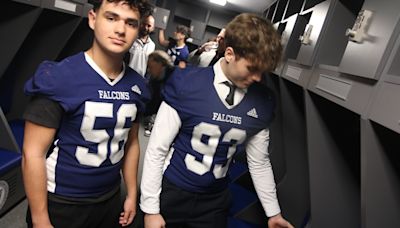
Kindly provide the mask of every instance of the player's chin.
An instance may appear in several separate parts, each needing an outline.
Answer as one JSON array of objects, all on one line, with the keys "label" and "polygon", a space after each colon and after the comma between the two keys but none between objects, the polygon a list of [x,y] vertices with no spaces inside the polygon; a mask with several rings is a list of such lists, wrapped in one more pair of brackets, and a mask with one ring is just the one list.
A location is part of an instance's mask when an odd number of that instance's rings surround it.
[{"label": "player's chin", "polygon": [[246,89],[251,86],[252,83],[242,82],[241,83],[237,83],[235,84],[238,88],[242,89]]},{"label": "player's chin", "polygon": [[127,46],[114,46],[116,45],[113,46],[109,48],[108,49],[109,52],[114,54],[117,55],[125,54],[129,49],[129,47]]}]

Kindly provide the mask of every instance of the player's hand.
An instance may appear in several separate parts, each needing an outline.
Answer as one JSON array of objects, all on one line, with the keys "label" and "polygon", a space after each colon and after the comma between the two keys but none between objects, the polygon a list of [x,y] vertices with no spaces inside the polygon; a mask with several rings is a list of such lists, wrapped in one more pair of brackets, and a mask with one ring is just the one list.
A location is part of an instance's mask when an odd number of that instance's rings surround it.
[{"label": "player's hand", "polygon": [[286,220],[280,215],[282,214],[279,214],[269,218],[268,223],[268,227],[271,228],[294,228],[294,226],[292,225]]},{"label": "player's hand", "polygon": [[124,206],[124,211],[120,214],[119,223],[122,227],[127,226],[131,224],[136,214],[136,200],[128,197],[125,199]]},{"label": "player's hand", "polygon": [[161,214],[145,214],[144,218],[144,222],[145,228],[165,228],[166,226],[166,224]]}]

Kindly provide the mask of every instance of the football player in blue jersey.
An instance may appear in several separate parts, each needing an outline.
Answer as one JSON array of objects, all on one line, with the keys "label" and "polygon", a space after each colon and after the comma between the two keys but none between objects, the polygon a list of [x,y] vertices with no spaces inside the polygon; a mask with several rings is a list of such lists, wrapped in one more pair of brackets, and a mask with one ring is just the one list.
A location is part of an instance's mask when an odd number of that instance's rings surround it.
[{"label": "football player in blue jersey", "polygon": [[171,57],[175,65],[181,68],[185,68],[189,55],[189,50],[187,45],[186,44],[186,39],[188,39],[190,35],[190,29],[187,27],[183,25],[178,25],[174,33],[174,38],[172,39],[166,39],[164,29],[160,29],[159,34],[159,44],[167,48],[167,52]]},{"label": "football player in blue jersey", "polygon": [[[137,191],[136,176],[139,156],[138,127],[137,117],[144,109],[145,103],[150,97],[144,79],[137,73],[124,65],[123,57],[137,37],[140,18],[151,13],[151,5],[145,0],[93,0],[94,7],[88,14],[89,26],[94,32],[94,40],[90,49],[58,62],[45,61],[40,65],[35,74],[25,85],[25,93],[33,97],[23,116],[26,120],[22,164],[24,184],[29,205],[27,216],[28,227],[35,227],[39,228],[56,227],[80,228],[85,227],[102,227],[106,228],[126,226],[131,223],[136,213]],[[120,189],[121,177],[121,169],[126,187],[127,193],[122,206]]]},{"label": "football player in blue jersey", "polygon": [[237,16],[226,26],[225,38],[226,46],[224,56],[214,66],[203,68],[192,67],[175,70],[166,84],[163,93],[164,100],[160,107],[145,155],[141,189],[140,209],[145,213],[145,228],[175,227],[196,228],[218,228],[227,227],[227,220],[230,204],[229,181],[227,173],[234,154],[239,153],[246,153],[249,169],[258,196],[269,219],[268,228],[289,228],[294,227],[281,216],[281,212],[276,193],[276,187],[268,153],[269,127],[272,120],[275,103],[271,91],[261,83],[262,74],[275,68],[280,59],[282,49],[279,36],[271,23],[258,16],[244,13]]}]

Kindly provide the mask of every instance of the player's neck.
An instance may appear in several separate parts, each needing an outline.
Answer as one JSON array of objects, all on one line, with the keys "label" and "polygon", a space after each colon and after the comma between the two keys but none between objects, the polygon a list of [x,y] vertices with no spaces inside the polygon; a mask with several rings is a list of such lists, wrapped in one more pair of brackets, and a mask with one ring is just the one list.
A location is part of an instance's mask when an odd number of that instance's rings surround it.
[{"label": "player's neck", "polygon": [[108,55],[100,49],[98,48],[92,47],[86,52],[92,59],[96,64],[110,79],[114,79],[118,77],[122,70],[123,58],[124,57],[120,57],[113,55]]},{"label": "player's neck", "polygon": [[177,47],[181,47],[185,46],[185,42],[182,38],[182,40],[177,40],[177,44],[176,45]]},{"label": "player's neck", "polygon": [[227,79],[231,81],[229,74],[228,68],[228,64],[224,58],[221,59],[221,60],[216,63],[216,64],[220,64],[222,71],[226,77]]},{"label": "player's neck", "polygon": [[146,35],[140,38],[143,43],[147,43],[149,38],[149,35]]}]

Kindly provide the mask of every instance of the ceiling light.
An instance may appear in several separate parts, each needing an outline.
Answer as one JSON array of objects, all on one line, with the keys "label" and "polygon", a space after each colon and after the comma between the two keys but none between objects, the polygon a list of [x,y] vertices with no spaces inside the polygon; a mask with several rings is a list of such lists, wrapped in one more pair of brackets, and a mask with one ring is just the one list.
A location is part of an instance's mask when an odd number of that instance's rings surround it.
[{"label": "ceiling light", "polygon": [[211,3],[217,4],[223,6],[225,6],[227,2],[227,0],[210,0]]}]

